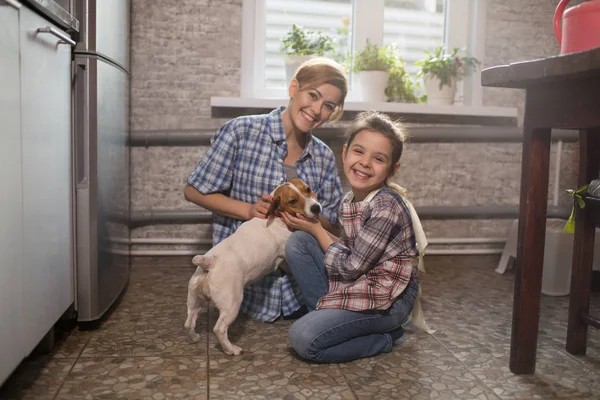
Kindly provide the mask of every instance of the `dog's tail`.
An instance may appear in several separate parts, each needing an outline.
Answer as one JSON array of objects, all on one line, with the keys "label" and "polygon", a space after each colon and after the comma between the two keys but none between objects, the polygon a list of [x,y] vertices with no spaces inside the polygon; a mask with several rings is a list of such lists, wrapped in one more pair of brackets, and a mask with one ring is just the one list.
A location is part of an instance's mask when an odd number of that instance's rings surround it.
[{"label": "dog's tail", "polygon": [[205,272],[208,272],[215,265],[216,261],[216,257],[207,255],[197,255],[192,258],[192,263],[197,266]]},{"label": "dog's tail", "polygon": [[205,298],[210,299],[210,294],[206,282],[206,273],[215,264],[216,258],[212,256],[202,255],[197,255],[193,258],[192,263],[198,267],[189,282],[188,289]]}]

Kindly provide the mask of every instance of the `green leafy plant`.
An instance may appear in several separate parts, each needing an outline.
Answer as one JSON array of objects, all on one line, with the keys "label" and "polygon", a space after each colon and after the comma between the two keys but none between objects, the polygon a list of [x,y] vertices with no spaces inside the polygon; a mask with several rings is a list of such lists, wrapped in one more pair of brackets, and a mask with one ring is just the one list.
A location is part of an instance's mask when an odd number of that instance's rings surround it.
[{"label": "green leafy plant", "polygon": [[459,56],[460,48],[454,48],[451,53],[447,53],[443,46],[439,46],[432,51],[424,51],[427,57],[414,63],[419,67],[419,76],[424,77],[437,77],[440,81],[440,91],[444,85],[451,86],[452,79],[460,80],[463,77],[469,75],[476,66],[481,63],[475,58],[468,56]]},{"label": "green leafy plant", "polygon": [[324,34],[320,31],[313,31],[294,24],[283,39],[279,50],[288,55],[313,55],[324,56],[326,53],[334,51],[334,42],[332,37]]},{"label": "green leafy plant", "polygon": [[414,82],[409,73],[406,72],[404,64],[401,58],[398,58],[394,66],[390,70],[390,74],[388,82],[388,85],[385,90],[385,94],[390,102],[412,103],[417,103],[426,101],[425,96],[417,97],[416,92],[420,84]]},{"label": "green leafy plant", "polygon": [[353,56],[347,56],[347,64],[352,72],[368,71],[390,71],[395,64],[398,58],[398,53],[394,46],[388,45],[380,47],[367,41],[364,48]]}]

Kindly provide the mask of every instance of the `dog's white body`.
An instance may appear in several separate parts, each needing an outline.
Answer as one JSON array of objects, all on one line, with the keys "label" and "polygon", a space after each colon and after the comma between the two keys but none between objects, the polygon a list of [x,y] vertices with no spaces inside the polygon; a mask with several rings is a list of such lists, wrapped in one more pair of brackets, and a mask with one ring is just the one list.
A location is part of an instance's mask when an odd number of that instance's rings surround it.
[{"label": "dog's white body", "polygon": [[[271,215],[268,219],[255,218],[245,222],[229,237],[221,242],[204,255],[193,257],[193,262],[198,267],[188,283],[187,319],[184,325],[188,332],[188,341],[194,343],[199,340],[199,336],[195,331],[197,317],[199,312],[206,305],[206,300],[212,300],[220,312],[214,331],[225,353],[231,355],[238,355],[242,352],[241,348],[232,344],[228,338],[228,328],[238,315],[243,296],[244,286],[263,277],[278,267],[284,260],[285,245],[291,232],[281,219]],[[321,207],[308,187],[302,182],[308,190],[308,195],[300,199],[297,195],[303,195],[298,189],[288,188],[289,183],[279,187],[272,193],[276,194],[278,190],[292,190],[296,199],[295,204],[301,199],[303,203],[299,209],[289,210],[282,204],[281,209],[287,211],[301,212],[308,217],[317,217]],[[318,205],[318,212],[311,211]]]},{"label": "dog's white body", "polygon": [[[272,217],[267,220],[259,218],[255,218],[242,224],[236,231],[235,235],[230,236],[206,253],[205,257],[212,257],[218,259],[220,274],[229,272],[238,276],[242,274],[244,285],[259,279],[275,269],[284,260],[285,243],[292,233],[280,218]],[[215,268],[209,272],[214,272]]]}]

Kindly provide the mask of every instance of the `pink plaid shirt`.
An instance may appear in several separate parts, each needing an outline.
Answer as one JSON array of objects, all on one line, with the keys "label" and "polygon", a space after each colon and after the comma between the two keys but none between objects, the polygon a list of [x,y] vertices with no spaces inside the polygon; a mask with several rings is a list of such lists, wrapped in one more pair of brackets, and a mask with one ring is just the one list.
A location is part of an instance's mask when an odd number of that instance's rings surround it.
[{"label": "pink plaid shirt", "polygon": [[325,265],[329,279],[329,292],[318,301],[317,309],[337,308],[355,311],[374,310],[387,310],[404,290],[408,284],[413,273],[412,258],[417,256],[416,242],[409,210],[399,194],[388,188],[382,188],[370,201],[352,202],[351,193],[345,196],[339,217],[343,230],[340,243],[333,243],[325,253]]}]

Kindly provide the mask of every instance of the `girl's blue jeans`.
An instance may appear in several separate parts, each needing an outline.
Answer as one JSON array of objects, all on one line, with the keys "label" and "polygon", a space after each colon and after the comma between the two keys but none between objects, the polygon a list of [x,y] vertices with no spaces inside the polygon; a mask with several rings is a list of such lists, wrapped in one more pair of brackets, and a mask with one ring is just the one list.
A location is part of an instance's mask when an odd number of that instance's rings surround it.
[{"label": "girl's blue jeans", "polygon": [[403,335],[402,325],[408,318],[412,310],[418,291],[418,280],[412,279],[406,289],[387,311],[372,310],[359,312],[340,309],[328,309],[314,310],[319,299],[328,292],[329,284],[327,273],[324,264],[324,254],[317,240],[311,235],[302,231],[295,231],[288,240],[286,247],[286,260],[293,275],[300,288],[306,303],[309,313],[294,322],[288,332],[290,343],[299,356],[305,359],[321,363],[340,363],[390,352],[394,341]]}]

